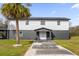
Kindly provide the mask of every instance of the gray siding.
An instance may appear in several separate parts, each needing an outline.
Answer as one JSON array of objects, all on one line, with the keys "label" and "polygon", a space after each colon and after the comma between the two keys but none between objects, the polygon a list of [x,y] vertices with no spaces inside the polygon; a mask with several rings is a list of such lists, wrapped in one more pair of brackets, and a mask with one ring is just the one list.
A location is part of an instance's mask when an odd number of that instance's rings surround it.
[{"label": "gray siding", "polygon": [[[20,30],[20,33],[21,31],[23,35],[21,37],[19,34],[20,38],[21,39],[35,39],[35,35],[36,36],[34,31],[29,30],[25,31],[27,30]],[[16,35],[14,34],[16,34],[15,31],[16,30],[10,30],[9,33],[9,39],[15,39],[16,37]]]},{"label": "gray siding", "polygon": [[55,36],[55,38],[62,39],[69,39],[69,31],[65,30],[59,31],[61,30],[57,31],[53,31],[53,33]]},{"label": "gray siding", "polygon": [[[36,32],[31,30],[21,30],[19,31],[23,33],[23,36],[20,36],[20,39],[30,39],[28,40],[32,39],[35,39],[36,37]],[[52,31],[52,32],[55,37],[55,38],[62,39],[69,39],[69,31],[65,30],[59,31],[61,30],[57,31]],[[9,31],[9,39],[15,39],[15,31],[13,30],[14,31]]]},{"label": "gray siding", "polygon": [[21,29],[22,33],[23,31],[23,37],[19,37],[22,39],[35,39],[35,35],[36,36],[34,31],[28,30],[27,31],[25,30],[22,31]]},{"label": "gray siding", "polygon": [[15,35],[14,30],[9,30],[9,39],[15,39]]}]

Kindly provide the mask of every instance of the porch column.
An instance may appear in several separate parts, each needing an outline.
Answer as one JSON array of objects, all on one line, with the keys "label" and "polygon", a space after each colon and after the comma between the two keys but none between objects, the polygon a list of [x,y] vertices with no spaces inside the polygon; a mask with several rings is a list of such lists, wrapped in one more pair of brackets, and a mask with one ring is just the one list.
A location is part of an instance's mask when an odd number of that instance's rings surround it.
[{"label": "porch column", "polygon": [[50,41],[51,39],[51,31],[50,33]]}]

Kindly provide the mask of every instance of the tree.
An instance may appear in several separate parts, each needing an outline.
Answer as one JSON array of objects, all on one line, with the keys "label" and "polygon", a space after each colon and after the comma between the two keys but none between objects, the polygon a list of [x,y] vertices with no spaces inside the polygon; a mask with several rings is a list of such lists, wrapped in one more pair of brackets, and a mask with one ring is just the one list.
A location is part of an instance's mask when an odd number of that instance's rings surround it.
[{"label": "tree", "polygon": [[71,36],[79,36],[79,26],[73,26],[75,27],[70,27],[70,32]]},{"label": "tree", "polygon": [[1,8],[1,12],[7,19],[12,18],[10,19],[15,19],[16,21],[16,43],[19,44],[20,44],[19,35],[19,22],[18,21],[23,18],[28,19],[28,17],[32,16],[31,15],[29,9],[22,4],[20,3],[6,3],[8,4],[3,4],[3,6]]}]

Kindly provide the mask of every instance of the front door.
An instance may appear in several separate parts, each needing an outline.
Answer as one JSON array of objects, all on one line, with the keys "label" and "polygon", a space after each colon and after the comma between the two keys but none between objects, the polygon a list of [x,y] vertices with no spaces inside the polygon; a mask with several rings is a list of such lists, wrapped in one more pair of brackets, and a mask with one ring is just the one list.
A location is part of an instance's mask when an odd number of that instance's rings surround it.
[{"label": "front door", "polygon": [[39,36],[40,40],[46,40],[47,39],[46,34],[46,32],[42,32],[38,33],[41,34]]}]

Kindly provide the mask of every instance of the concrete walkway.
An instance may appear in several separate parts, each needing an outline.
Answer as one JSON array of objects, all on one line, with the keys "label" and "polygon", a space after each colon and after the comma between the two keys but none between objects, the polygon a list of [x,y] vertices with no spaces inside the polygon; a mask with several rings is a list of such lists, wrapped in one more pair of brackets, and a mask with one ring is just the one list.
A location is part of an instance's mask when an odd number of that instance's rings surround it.
[{"label": "concrete walkway", "polygon": [[51,56],[78,56],[76,55],[70,51],[66,49],[65,48],[60,46],[61,45],[57,45],[55,42],[51,42],[49,41],[47,42],[34,42],[27,52],[26,51],[25,56],[44,56],[42,55],[46,56],[44,55]]}]

